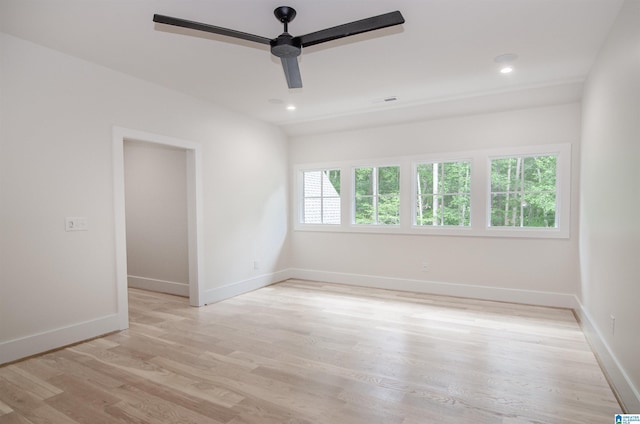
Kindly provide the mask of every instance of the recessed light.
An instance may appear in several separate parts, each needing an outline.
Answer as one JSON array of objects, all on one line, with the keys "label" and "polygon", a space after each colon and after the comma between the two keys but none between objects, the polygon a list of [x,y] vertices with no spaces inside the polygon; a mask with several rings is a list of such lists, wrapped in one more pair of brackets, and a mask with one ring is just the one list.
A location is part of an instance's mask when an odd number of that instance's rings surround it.
[{"label": "recessed light", "polygon": [[291,104],[287,106],[286,105],[286,109],[289,111],[293,111],[296,110],[296,106],[295,105],[291,105]]},{"label": "recessed light", "polygon": [[519,57],[515,54],[511,53],[506,53],[508,54],[503,54],[495,57],[494,60],[495,63],[499,64],[500,73],[504,74],[508,74],[514,71],[513,62]]}]

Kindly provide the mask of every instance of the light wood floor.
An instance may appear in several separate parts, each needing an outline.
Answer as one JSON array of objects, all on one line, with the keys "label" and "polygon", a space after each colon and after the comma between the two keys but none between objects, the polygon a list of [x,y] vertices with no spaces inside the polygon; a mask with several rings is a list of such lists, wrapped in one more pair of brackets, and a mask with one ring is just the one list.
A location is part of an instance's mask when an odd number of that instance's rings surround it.
[{"label": "light wood floor", "polygon": [[298,281],[289,281],[202,308],[190,308],[185,298],[130,289],[131,329],[0,368],[0,423],[216,423],[237,424],[328,423],[332,424],[517,423],[608,423],[621,411],[571,311]]}]

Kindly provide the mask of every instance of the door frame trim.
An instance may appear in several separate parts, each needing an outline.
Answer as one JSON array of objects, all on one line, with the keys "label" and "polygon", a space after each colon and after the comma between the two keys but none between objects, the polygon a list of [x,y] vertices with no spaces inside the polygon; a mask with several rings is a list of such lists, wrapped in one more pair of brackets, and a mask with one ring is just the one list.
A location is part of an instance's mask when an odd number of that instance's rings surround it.
[{"label": "door frame trim", "polygon": [[117,310],[118,320],[120,329],[128,328],[127,260],[126,233],[124,156],[124,142],[128,140],[152,143],[182,148],[186,150],[187,163],[187,198],[188,230],[189,286],[189,298],[191,306],[204,306],[204,300],[201,283],[204,279],[204,269],[202,261],[204,257],[204,243],[202,238],[203,216],[202,167],[202,145],[194,142],[136,130],[115,126],[112,131],[113,149],[114,207]]}]

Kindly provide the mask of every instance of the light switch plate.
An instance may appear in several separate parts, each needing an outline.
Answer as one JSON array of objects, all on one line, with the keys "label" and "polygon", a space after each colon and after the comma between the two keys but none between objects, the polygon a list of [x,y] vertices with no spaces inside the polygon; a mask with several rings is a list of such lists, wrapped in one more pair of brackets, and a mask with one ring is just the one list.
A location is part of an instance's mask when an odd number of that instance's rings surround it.
[{"label": "light switch plate", "polygon": [[88,231],[88,221],[87,217],[65,217],[65,231]]}]

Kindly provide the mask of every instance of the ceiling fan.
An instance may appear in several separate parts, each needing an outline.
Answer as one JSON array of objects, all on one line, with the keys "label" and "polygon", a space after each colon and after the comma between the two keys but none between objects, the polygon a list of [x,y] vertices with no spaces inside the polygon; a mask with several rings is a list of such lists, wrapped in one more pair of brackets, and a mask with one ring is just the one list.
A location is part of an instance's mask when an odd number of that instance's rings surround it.
[{"label": "ceiling fan", "polygon": [[274,15],[284,26],[284,32],[276,38],[272,39],[234,30],[168,16],[154,14],[153,22],[218,34],[264,44],[271,46],[271,53],[281,59],[282,64],[287,82],[289,88],[302,88],[302,81],[297,59],[301,52],[302,48],[358,34],[401,24],[405,22],[401,13],[396,11],[344,24],[300,36],[293,36],[288,33],[288,24],[296,17],[296,11],[292,7],[281,6],[274,9]]}]

